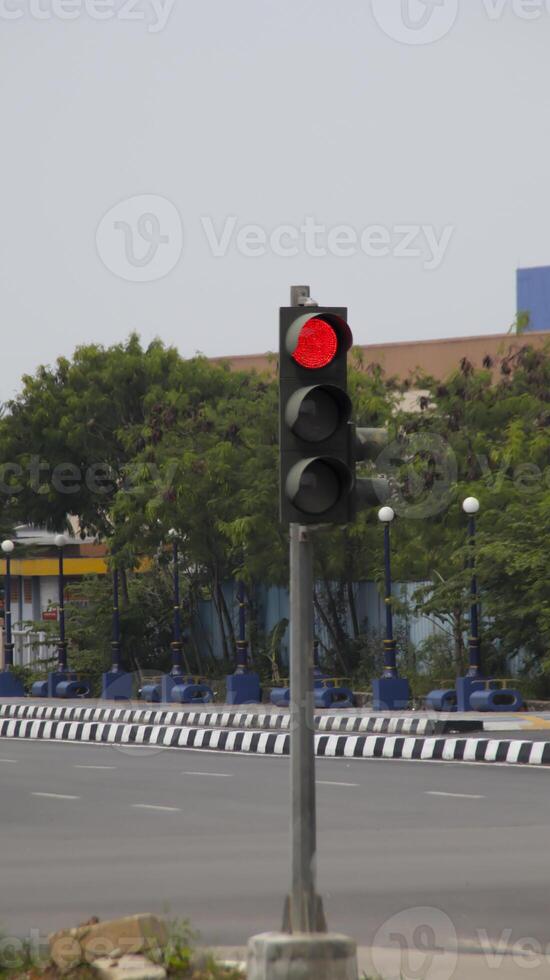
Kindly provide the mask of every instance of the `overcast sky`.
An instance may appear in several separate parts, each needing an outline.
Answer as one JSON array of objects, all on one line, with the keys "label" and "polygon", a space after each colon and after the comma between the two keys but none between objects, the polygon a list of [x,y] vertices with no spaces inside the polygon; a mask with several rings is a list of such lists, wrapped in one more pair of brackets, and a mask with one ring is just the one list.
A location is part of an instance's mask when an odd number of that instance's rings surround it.
[{"label": "overcast sky", "polygon": [[3,336],[0,399],[15,393],[21,376],[86,342],[115,343],[136,329],[146,342],[158,335],[186,355],[260,352],[277,346],[277,307],[286,304],[291,283],[308,283],[322,304],[348,305],[356,342],[367,343],[506,331],[515,316],[515,267],[549,263],[550,1],[459,0],[371,0],[34,0],[0,0],[2,250],[1,259]]}]

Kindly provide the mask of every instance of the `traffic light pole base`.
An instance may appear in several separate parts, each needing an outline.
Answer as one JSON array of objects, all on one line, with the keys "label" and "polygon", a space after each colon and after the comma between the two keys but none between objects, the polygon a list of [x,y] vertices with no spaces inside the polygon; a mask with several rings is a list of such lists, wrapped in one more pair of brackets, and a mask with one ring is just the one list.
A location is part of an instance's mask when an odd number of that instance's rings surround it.
[{"label": "traffic light pole base", "polygon": [[232,705],[261,703],[261,692],[259,676],[255,673],[250,673],[236,673],[226,676],[226,703]]},{"label": "traffic light pole base", "polygon": [[353,940],[340,934],[324,933],[301,934],[265,933],[251,938],[248,943],[247,974],[248,980],[357,980],[358,974],[356,945]]},{"label": "traffic light pole base", "polygon": [[378,711],[386,711],[407,709],[411,699],[411,694],[408,681],[404,678],[382,678],[373,680],[373,710]]},{"label": "traffic light pole base", "polygon": [[4,670],[0,672],[0,697],[25,697],[25,692],[24,688],[18,677],[8,670]]},{"label": "traffic light pole base", "polygon": [[102,681],[101,698],[108,700],[131,700],[133,692],[133,679],[132,674],[122,671],[109,671],[102,674]]}]

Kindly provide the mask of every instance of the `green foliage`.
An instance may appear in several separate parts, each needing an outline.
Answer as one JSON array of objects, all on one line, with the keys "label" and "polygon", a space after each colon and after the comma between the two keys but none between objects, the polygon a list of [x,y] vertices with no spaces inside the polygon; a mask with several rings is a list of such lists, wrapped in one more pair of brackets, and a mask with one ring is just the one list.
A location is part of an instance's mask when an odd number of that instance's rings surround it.
[{"label": "green foliage", "polygon": [[[124,577],[121,606],[127,667],[160,670],[168,664],[170,636],[170,553],[160,546],[172,526],[180,534],[180,571],[187,630],[203,596],[211,596],[228,668],[235,654],[234,619],[221,586],[236,577],[246,582],[250,599],[252,653],[262,671],[276,666],[279,635],[262,636],[255,597],[259,585],[287,583],[287,531],[279,525],[277,511],[277,382],[272,376],[233,371],[200,357],[186,361],[158,340],[144,349],[135,335],[123,345],[78,347],[73,356],[23,379],[23,389],[0,418],[0,464],[17,464],[21,472],[3,471],[10,488],[3,510],[5,525],[30,521],[61,530],[68,514],[77,516],[84,532],[97,534],[108,543],[111,563]],[[399,616],[422,613],[432,618],[447,638],[452,674],[464,668],[469,614],[466,521],[460,507],[464,497],[475,494],[482,502],[477,541],[478,576],[484,617],[483,650],[490,668],[505,673],[521,650],[534,677],[550,677],[550,552],[545,543],[550,521],[550,355],[515,335],[504,344],[498,360],[475,370],[465,358],[444,381],[415,375],[400,385],[355,349],[351,356],[350,385],[357,425],[388,425],[391,446],[367,472],[382,470],[394,478],[396,521],[391,529],[394,579],[420,583],[408,610],[393,602]],[[316,535],[316,608],[328,641],[322,657],[329,671],[367,681],[379,664],[378,643],[357,604],[357,582],[373,579],[382,584],[382,534],[374,508],[361,512],[353,526],[323,530]],[[109,578],[82,584],[82,604],[71,603],[68,614],[74,664],[98,677],[108,660],[111,624]],[[190,636],[186,646],[196,672],[215,670],[206,636]],[[404,410],[402,398],[412,387],[426,391],[416,411]],[[403,662],[416,654],[401,643]],[[448,667],[433,654],[435,672]]]},{"label": "green foliage", "polygon": [[169,935],[167,945],[154,959],[165,967],[169,977],[179,980],[244,980],[244,976],[240,970],[225,968],[217,963],[212,955],[205,953],[198,954],[195,949],[198,936],[186,920],[173,920],[169,926]]}]

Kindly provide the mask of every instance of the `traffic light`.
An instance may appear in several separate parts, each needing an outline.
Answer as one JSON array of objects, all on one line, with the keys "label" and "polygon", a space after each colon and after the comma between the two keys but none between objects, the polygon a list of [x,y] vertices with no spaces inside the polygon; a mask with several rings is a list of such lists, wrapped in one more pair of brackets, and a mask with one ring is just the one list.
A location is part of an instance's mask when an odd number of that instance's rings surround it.
[{"label": "traffic light", "polygon": [[283,522],[304,524],[346,524],[351,518],[354,481],[354,452],[352,427],[349,423],[353,409],[347,390],[347,355],[352,343],[352,334],[347,322],[347,310],[342,308],[323,308],[310,306],[281,308],[280,315],[280,513]]}]

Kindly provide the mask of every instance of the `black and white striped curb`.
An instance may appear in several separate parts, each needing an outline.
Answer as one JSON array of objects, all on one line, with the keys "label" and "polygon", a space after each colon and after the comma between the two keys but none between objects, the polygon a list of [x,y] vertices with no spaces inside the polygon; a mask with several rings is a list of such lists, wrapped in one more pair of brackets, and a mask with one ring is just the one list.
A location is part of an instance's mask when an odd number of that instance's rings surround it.
[{"label": "black and white striped curb", "polygon": [[[199,749],[279,756],[289,755],[290,735],[285,733],[165,726],[68,721],[5,719],[0,722],[0,738],[15,738],[118,745],[153,746],[160,748]],[[359,759],[394,759],[424,761],[494,763],[550,766],[550,742],[507,741],[473,738],[423,738],[375,735],[337,735],[315,734],[315,752],[318,757],[337,757]]]},{"label": "black and white striped curb", "polygon": [[[0,718],[6,718],[94,722],[111,722],[152,725],[194,726],[208,728],[229,728],[280,731],[288,731],[290,727],[290,713],[260,713],[221,711],[217,712],[180,711],[153,709],[138,709],[36,704],[0,704]],[[421,736],[442,734],[452,731],[470,732],[482,729],[482,721],[453,719],[453,715],[438,717],[393,717],[346,715],[317,715],[314,720],[316,729],[321,732],[336,732],[416,735]]]}]

